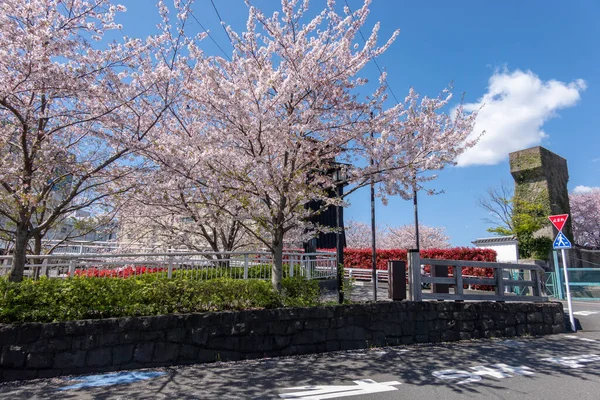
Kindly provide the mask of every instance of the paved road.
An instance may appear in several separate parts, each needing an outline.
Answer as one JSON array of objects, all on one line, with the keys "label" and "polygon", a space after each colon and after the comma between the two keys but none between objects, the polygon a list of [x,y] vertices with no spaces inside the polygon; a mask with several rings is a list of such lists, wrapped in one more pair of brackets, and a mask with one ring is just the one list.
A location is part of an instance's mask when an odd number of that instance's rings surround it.
[{"label": "paved road", "polygon": [[[499,399],[600,399],[600,303],[575,302],[575,312],[584,330],[575,333],[542,337],[471,341],[445,344],[382,348],[298,357],[278,358],[231,363],[222,363],[163,369],[145,370],[95,377],[61,378],[20,383],[11,383],[0,386],[0,398],[15,399],[275,399],[283,398],[312,399],[336,398],[357,400],[494,398]],[[357,391],[378,391],[389,391],[361,394]],[[327,396],[328,390],[335,390],[331,398]],[[111,384],[107,386],[89,387],[98,384]]]}]

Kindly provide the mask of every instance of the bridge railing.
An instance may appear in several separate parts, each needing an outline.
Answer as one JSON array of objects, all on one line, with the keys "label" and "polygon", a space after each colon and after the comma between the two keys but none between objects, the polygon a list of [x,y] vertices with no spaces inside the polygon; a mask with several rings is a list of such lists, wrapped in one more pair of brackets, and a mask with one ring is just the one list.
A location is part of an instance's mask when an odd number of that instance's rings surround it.
[{"label": "bridge railing", "polygon": [[[418,252],[408,252],[409,282],[409,298],[414,301],[429,300],[448,300],[463,301],[467,300],[484,301],[524,301],[543,302],[549,299],[542,294],[542,280],[543,268],[535,265],[454,260],[421,259]],[[462,271],[463,267],[488,268],[493,270],[493,278],[465,276]],[[464,285],[479,285],[492,286],[495,291],[487,293],[464,293]],[[527,279],[518,280],[506,279],[516,271],[524,276],[528,275]],[[431,276],[421,276],[421,268],[425,265],[431,265]],[[528,292],[520,289],[520,293],[530,293],[530,295],[516,294],[506,288],[529,288]],[[424,293],[421,283],[429,283],[432,287],[431,293]],[[436,274],[437,266],[444,267],[446,274]],[[449,266],[452,270],[452,276],[448,276],[447,270]],[[453,293],[448,289],[453,288]]]}]

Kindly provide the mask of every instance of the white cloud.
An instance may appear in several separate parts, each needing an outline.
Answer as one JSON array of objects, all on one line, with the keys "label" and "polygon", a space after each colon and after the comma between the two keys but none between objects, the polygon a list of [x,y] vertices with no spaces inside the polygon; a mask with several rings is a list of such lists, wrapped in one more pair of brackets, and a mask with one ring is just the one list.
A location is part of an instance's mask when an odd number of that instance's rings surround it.
[{"label": "white cloud", "polygon": [[556,115],[557,110],[575,105],[580,98],[580,94],[586,87],[585,81],[581,79],[568,83],[553,80],[543,81],[531,71],[516,70],[512,72],[501,70],[494,73],[489,80],[488,91],[475,103],[465,104],[465,110],[472,111],[480,109],[473,134],[477,135],[485,130],[486,132],[475,147],[468,150],[457,159],[459,166],[478,165],[494,165],[507,158],[508,153],[540,144],[543,138],[548,137],[542,128],[545,122]]},{"label": "white cloud", "polygon": [[581,185],[577,185],[573,190],[573,193],[581,194],[582,193],[588,193],[600,188],[596,188],[588,186]]}]

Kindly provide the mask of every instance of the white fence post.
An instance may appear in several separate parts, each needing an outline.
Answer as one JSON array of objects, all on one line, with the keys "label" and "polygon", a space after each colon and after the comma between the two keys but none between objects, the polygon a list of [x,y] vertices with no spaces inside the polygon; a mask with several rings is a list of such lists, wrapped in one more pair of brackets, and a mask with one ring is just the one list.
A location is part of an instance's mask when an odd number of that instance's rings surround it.
[{"label": "white fence post", "polygon": [[42,265],[40,273],[40,277],[43,276],[48,276],[48,259],[46,258],[42,261]]},{"label": "white fence post", "polygon": [[419,251],[415,249],[409,249],[407,253],[407,259],[408,261],[410,274],[409,275],[409,300],[414,301],[421,301],[422,299],[420,269],[421,264]]},{"label": "white fence post", "polygon": [[75,266],[75,261],[74,259],[70,259],[69,262],[69,277],[74,277],[75,275],[75,270],[76,264]]},{"label": "white fence post", "polygon": [[[289,257],[288,255],[289,261],[289,277],[293,277],[294,275],[294,270],[295,256],[290,255]],[[299,256],[300,264],[302,263],[302,255]]]},{"label": "white fence post", "polygon": [[244,255],[244,270],[243,277],[246,281],[248,278],[249,262],[249,258],[247,253],[245,254]]},{"label": "white fence post", "polygon": [[169,255],[168,258],[168,266],[167,275],[168,279],[170,279],[172,278],[173,266],[173,256]]}]

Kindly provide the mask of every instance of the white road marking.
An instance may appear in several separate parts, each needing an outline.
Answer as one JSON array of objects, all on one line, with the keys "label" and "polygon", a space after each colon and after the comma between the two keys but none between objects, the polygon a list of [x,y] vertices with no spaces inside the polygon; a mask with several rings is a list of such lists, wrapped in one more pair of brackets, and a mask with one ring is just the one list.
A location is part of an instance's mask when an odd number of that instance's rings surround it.
[{"label": "white road marking", "polygon": [[497,368],[504,372],[511,373],[519,375],[528,376],[534,375],[533,369],[529,367],[526,366],[514,367],[504,364],[496,364],[492,366],[496,368]]},{"label": "white road marking", "polygon": [[577,312],[573,312],[573,315],[589,316],[590,315],[599,314],[600,312],[596,311],[575,311]]},{"label": "white road marking", "polygon": [[600,356],[593,354],[586,354],[588,355],[583,355],[564,357],[557,357],[545,358],[541,361],[546,361],[558,364],[572,368],[582,368],[586,366],[582,364],[591,362],[600,361]]},{"label": "white road marking", "polygon": [[526,346],[526,344],[522,342],[520,342],[513,340],[505,340],[500,343],[502,344],[511,347],[521,347]]},{"label": "white road marking", "polygon": [[479,365],[481,366],[468,367],[475,372],[469,372],[465,370],[457,370],[451,369],[436,371],[431,374],[439,379],[451,381],[460,379],[456,384],[461,384],[478,382],[482,380],[482,376],[490,376],[499,379],[510,378],[514,376],[510,374],[525,376],[534,375],[533,369],[525,366],[516,367],[505,364],[495,364],[490,367]]},{"label": "white road marking", "polygon": [[384,382],[378,383],[370,379],[352,381],[359,386],[337,386],[333,385],[329,386],[322,385],[318,386],[305,386],[288,388],[285,390],[301,390],[298,392],[279,394],[281,398],[291,399],[314,400],[318,400],[342,397],[355,396],[359,395],[394,391],[398,390],[394,385],[402,385],[397,381]]},{"label": "white road marking", "polygon": [[482,380],[481,376],[462,370],[447,369],[447,370],[434,371],[432,374],[434,377],[444,380],[449,380],[462,379],[456,384],[460,384],[478,382]]},{"label": "white road marking", "polygon": [[571,339],[577,339],[582,341],[593,342],[597,342],[597,340],[590,339],[588,338],[580,337],[573,335],[566,335],[563,337]]}]

